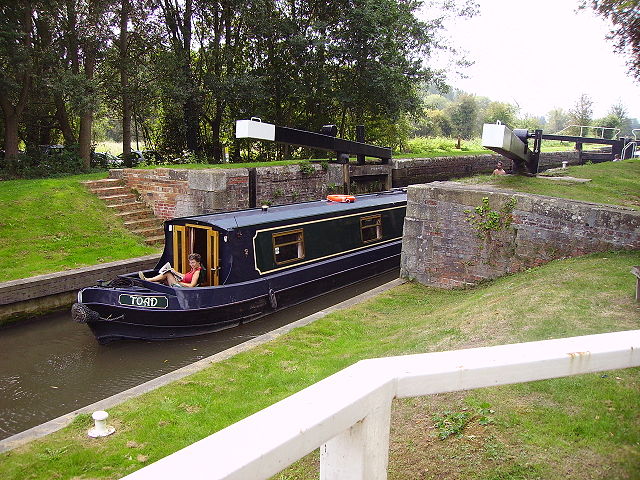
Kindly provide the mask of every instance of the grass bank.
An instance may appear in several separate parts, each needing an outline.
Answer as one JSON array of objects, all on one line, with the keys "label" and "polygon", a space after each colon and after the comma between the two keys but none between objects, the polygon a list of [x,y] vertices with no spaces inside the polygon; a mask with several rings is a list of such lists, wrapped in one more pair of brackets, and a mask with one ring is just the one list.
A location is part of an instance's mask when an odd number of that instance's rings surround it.
[{"label": "grass bank", "polygon": [[592,179],[590,182],[580,183],[536,177],[514,176],[516,175],[498,176],[479,175],[457,180],[464,183],[490,184],[516,191],[606,204],[623,206],[640,210],[640,159],[630,159],[618,162],[607,162],[568,167],[567,169],[557,169],[549,174],[558,177],[567,176]]},{"label": "grass bank", "polygon": [[[124,229],[120,220],[111,213],[98,198],[88,193],[80,183],[82,180],[104,178],[106,173],[46,179],[2,181],[0,191],[0,281],[4,281],[144,255],[159,250],[144,245],[141,240]],[[640,210],[640,159],[570,167],[557,174],[593,179],[588,183],[581,184],[543,179],[515,176],[496,177],[483,175],[460,180],[469,183],[488,183],[519,191],[630,207]],[[227,164],[214,166],[219,169],[263,164]],[[198,164],[180,166],[184,168],[209,168],[213,166]],[[299,163],[299,161],[266,163],[270,165]]]},{"label": "grass bank", "polygon": [[144,245],[142,239],[128,232],[117,217],[96,196],[89,193],[80,181],[107,177],[105,173],[45,179],[1,181],[0,186],[0,281],[5,281],[145,255],[157,252],[157,248]]},{"label": "grass bank", "polygon": [[[601,254],[555,262],[467,290],[444,291],[406,283],[355,308],[338,312],[259,347],[212,366],[192,376],[111,409],[110,414],[118,433],[98,441],[85,437],[92,420],[86,415],[78,417],[69,428],[0,456],[0,479],[100,478],[115,479],[153,462],[364,358],[438,351],[640,328],[640,312],[633,298],[634,282],[629,266],[640,264],[640,252]],[[640,424],[637,406],[640,399],[640,369],[627,370],[444,395],[401,400],[394,403],[389,478],[531,479],[640,478]],[[276,476],[278,480],[317,478],[318,455],[314,453]],[[225,452],[212,452],[212,461]]]}]

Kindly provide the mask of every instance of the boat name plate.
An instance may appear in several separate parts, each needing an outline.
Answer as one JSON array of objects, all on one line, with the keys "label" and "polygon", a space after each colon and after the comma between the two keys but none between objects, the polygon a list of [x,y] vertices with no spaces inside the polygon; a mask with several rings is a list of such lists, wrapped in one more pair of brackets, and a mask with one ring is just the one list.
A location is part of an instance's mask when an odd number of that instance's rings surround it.
[{"label": "boat name plate", "polygon": [[141,295],[119,294],[119,304],[124,305],[138,307],[151,308],[166,309],[168,306],[168,298],[164,296],[151,296]]}]

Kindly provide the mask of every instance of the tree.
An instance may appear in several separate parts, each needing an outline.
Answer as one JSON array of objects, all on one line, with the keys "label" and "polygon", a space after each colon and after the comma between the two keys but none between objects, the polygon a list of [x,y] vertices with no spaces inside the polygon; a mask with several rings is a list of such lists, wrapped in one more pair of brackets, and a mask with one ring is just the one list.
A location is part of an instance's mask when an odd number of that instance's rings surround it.
[{"label": "tree", "polygon": [[2,5],[0,9],[0,103],[3,112],[4,126],[4,142],[5,158],[8,164],[15,162],[18,154],[18,130],[29,96],[32,80],[31,76],[36,60],[34,45],[34,34],[33,21],[34,7],[31,2],[9,2]]},{"label": "tree", "polygon": [[94,113],[98,110],[100,102],[100,86],[96,77],[97,70],[101,63],[111,32],[110,16],[112,5],[106,0],[67,0],[58,5],[51,5],[59,14],[58,23],[60,27],[58,43],[60,54],[63,58],[60,75],[60,80],[66,83],[71,110],[79,116],[78,141],[79,154],[86,170],[90,167]]},{"label": "tree", "polygon": [[621,136],[631,134],[630,123],[627,113],[626,107],[619,101],[610,108],[606,116],[596,121],[598,126],[607,128],[601,133],[606,138],[613,138],[618,135]]},{"label": "tree", "polygon": [[623,105],[621,100],[618,100],[618,102],[610,107],[608,115],[614,118],[618,125],[616,126],[621,129],[620,135],[631,135],[630,121],[626,107]]},{"label": "tree", "polygon": [[172,92],[173,99],[178,102],[182,109],[183,133],[184,143],[188,151],[200,152],[200,142],[201,94],[199,86],[196,82],[192,56],[193,38],[193,20],[196,7],[193,0],[186,0],[182,2],[167,0],[157,0],[163,16],[166,32],[171,49],[172,57],[172,67],[174,79],[173,85],[177,88]]},{"label": "tree", "polygon": [[544,117],[538,117],[526,115],[516,120],[514,124],[514,128],[526,129],[532,131],[532,130],[543,129],[544,121],[545,121]]},{"label": "tree", "polygon": [[476,132],[476,120],[478,112],[477,104],[474,96],[468,94],[464,94],[457,99],[457,100],[449,110],[452,126],[452,133],[457,136],[466,139],[472,138]]},{"label": "tree", "polygon": [[569,124],[571,120],[569,114],[565,112],[562,108],[553,108],[547,115],[548,118],[546,130],[551,134],[560,132]]},{"label": "tree", "polygon": [[589,0],[582,3],[581,8],[587,8],[589,5],[596,13],[612,22],[614,27],[611,31],[608,38],[614,40],[614,45],[617,52],[628,56],[628,66],[630,75],[640,82],[640,2],[637,0]]},{"label": "tree", "polygon": [[[578,126],[590,126],[592,119],[592,108],[593,102],[587,94],[581,94],[575,103],[573,108],[569,110],[569,114],[571,123]],[[581,133],[588,133],[584,129]],[[577,134],[580,129],[575,129]]]},{"label": "tree", "polygon": [[497,102],[493,101],[488,105],[484,112],[484,123],[495,123],[498,121],[512,129],[516,122],[516,115],[518,108],[511,104],[503,102]]},{"label": "tree", "polygon": [[341,111],[339,123],[340,131],[344,136],[346,123],[356,124],[363,123],[373,117],[385,117],[391,121],[398,120],[403,112],[416,112],[420,106],[418,92],[419,83],[432,77],[432,72],[423,66],[423,58],[431,47],[431,39],[438,26],[422,22],[413,15],[420,4],[412,1],[378,0],[354,0],[345,2],[338,22],[329,27],[328,36],[330,40],[328,50],[335,80],[335,100],[340,106]]},{"label": "tree", "polygon": [[129,90],[129,62],[130,58],[129,53],[129,34],[128,27],[131,8],[131,4],[130,0],[121,0],[119,16],[119,24],[120,28],[118,42],[118,47],[120,71],[120,84],[122,92],[122,128],[123,136],[122,140],[123,152],[123,156],[126,160],[131,154],[131,130],[132,108],[131,96]]},{"label": "tree", "polygon": [[452,127],[450,118],[447,116],[443,110],[430,109],[425,111],[420,120],[414,124],[414,135],[425,136],[450,136],[452,132]]}]

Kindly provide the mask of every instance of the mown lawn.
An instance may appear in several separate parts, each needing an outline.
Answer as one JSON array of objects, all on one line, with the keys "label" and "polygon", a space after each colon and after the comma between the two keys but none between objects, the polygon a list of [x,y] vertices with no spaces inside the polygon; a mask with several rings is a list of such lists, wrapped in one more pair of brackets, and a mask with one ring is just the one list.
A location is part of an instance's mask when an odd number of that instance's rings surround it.
[{"label": "mown lawn", "polygon": [[46,179],[0,181],[0,281],[4,281],[150,254],[159,251],[156,247],[146,246],[142,239],[125,230],[121,221],[94,195],[90,194],[80,182],[84,180],[104,178],[106,173]]},{"label": "mown lawn", "polygon": [[479,175],[458,180],[464,183],[473,183],[490,184],[523,192],[614,205],[620,205],[640,210],[640,159],[630,159],[618,162],[607,162],[568,167],[567,169],[556,169],[551,175],[558,177],[567,176],[592,179],[590,182],[582,183],[549,179],[541,177],[529,177],[512,175],[502,176]]},{"label": "mown lawn", "polygon": [[[0,456],[0,479],[100,478],[115,479],[167,455],[364,358],[430,352],[640,328],[640,310],[634,300],[635,279],[629,272],[631,266],[640,264],[640,252],[610,253],[558,261],[465,290],[444,291],[413,284],[402,285],[358,306],[334,314],[189,377],[111,409],[111,423],[117,427],[117,434],[100,440],[91,440],[85,435],[92,422],[86,414],[76,419],[71,426],[50,436]],[[398,401],[394,403],[389,479],[548,479],[640,478],[640,369],[625,370]],[[313,453],[275,477],[280,480],[317,478],[318,455]],[[225,452],[211,452],[211,462]]]}]

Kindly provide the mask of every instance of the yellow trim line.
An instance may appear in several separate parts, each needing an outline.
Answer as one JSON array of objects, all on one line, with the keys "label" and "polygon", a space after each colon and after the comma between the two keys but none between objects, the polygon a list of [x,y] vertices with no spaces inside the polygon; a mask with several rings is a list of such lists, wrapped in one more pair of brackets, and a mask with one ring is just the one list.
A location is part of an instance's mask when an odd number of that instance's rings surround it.
[{"label": "yellow trim line", "polygon": [[376,243],[372,242],[366,245],[349,250],[340,252],[322,257],[312,259],[302,262],[297,262],[286,266],[265,271],[261,271],[257,266],[256,247],[255,242],[259,233],[282,229],[287,229],[309,224],[336,220],[341,218],[345,218],[357,216],[370,215],[380,212],[398,209],[406,208],[406,204],[402,206],[394,207],[346,215],[315,220],[310,221],[258,230],[257,229],[253,237],[254,261],[254,269],[261,275],[278,271],[321,260],[352,252],[366,248],[370,248],[376,245],[380,245],[401,239],[402,236]]}]

